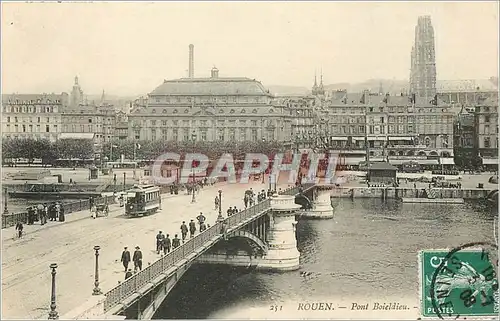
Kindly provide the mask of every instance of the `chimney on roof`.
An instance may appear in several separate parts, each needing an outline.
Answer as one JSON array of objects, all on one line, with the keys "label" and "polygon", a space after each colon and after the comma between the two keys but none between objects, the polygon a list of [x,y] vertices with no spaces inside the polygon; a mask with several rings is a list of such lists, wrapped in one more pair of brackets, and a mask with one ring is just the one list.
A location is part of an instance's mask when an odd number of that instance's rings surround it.
[{"label": "chimney on roof", "polygon": [[214,66],[211,71],[211,78],[218,78],[219,76],[219,70]]},{"label": "chimney on roof", "polygon": [[190,78],[194,78],[194,46],[195,45],[191,44],[189,46],[189,68],[188,77]]}]

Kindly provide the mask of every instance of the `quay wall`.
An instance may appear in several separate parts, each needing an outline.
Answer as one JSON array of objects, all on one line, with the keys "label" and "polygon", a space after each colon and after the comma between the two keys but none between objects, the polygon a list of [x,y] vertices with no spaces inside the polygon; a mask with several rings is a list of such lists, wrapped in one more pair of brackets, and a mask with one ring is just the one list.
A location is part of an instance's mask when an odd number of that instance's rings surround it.
[{"label": "quay wall", "polygon": [[[390,199],[413,198],[419,198],[426,197],[426,192],[430,189],[419,188],[393,187],[340,187],[333,190],[330,197],[345,198],[383,198]],[[495,190],[491,188],[469,188],[465,189],[449,188],[431,188],[432,192],[436,198],[462,198],[466,200],[475,200],[486,199],[491,192]]]}]

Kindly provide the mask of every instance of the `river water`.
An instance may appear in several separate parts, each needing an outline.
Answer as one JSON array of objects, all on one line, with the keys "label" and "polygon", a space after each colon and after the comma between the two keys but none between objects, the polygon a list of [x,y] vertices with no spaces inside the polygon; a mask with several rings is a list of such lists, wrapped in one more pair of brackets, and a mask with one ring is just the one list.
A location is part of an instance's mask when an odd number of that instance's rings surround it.
[{"label": "river water", "polygon": [[[301,253],[300,270],[286,273],[265,273],[251,270],[220,265],[195,265],[190,268],[172,291],[154,318],[160,319],[227,318],[365,318],[391,318],[414,319],[418,316],[419,294],[418,267],[418,250],[425,249],[454,248],[465,243],[483,241],[494,242],[494,219],[498,214],[497,210],[478,203],[469,203],[461,205],[405,204],[390,200],[386,204],[378,199],[341,199],[337,205],[334,220],[300,220],[297,226],[298,249]],[[351,311],[352,303],[361,304],[379,302],[395,303],[407,305],[408,309],[403,311]],[[325,302],[334,304],[334,311],[303,311],[298,308],[298,302]],[[277,306],[276,311],[271,311],[271,305]],[[307,272],[305,277],[300,272]]]}]

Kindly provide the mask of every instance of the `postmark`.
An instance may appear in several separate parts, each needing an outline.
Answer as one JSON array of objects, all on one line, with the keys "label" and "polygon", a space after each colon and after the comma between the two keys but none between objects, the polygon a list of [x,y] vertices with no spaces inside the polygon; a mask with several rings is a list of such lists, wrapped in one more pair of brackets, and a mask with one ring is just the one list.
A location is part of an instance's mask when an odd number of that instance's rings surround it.
[{"label": "postmark", "polygon": [[461,317],[489,317],[498,315],[498,278],[497,274],[498,256],[498,245],[486,242],[475,242],[466,244],[451,250],[425,250],[420,253],[421,265],[422,317],[436,317],[442,319],[457,319]]}]

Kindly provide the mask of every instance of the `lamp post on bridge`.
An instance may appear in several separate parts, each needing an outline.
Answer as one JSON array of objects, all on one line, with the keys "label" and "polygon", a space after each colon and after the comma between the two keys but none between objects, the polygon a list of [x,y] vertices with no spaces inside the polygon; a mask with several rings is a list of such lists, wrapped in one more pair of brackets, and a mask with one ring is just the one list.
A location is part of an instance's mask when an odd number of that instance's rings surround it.
[{"label": "lamp post on bridge", "polygon": [[[265,170],[262,176],[262,184],[265,184],[265,176],[266,172]],[[265,140],[266,142],[265,138],[262,138],[262,143],[264,148]]]},{"label": "lamp post on bridge", "polygon": [[51,287],[51,298],[50,311],[48,317],[49,320],[55,320],[59,318],[58,312],[56,310],[56,297],[55,280],[57,264],[53,262],[50,266],[52,278]]},{"label": "lamp post on bridge", "polygon": [[[192,198],[191,203],[195,203],[196,201],[195,195],[196,193],[196,187],[195,172],[193,166],[191,166],[192,170],[193,185],[192,194]],[[196,141],[197,136],[194,130],[191,136],[193,143],[193,145]]]},{"label": "lamp post on bridge", "polygon": [[7,188],[4,188],[4,209],[3,214],[5,215],[9,214],[8,207],[8,192]]},{"label": "lamp post on bridge", "polygon": [[101,289],[99,287],[99,277],[98,262],[98,258],[99,254],[100,246],[96,245],[97,246],[94,246],[95,255],[96,259],[95,264],[95,278],[94,287],[92,295],[101,295],[102,293]]},{"label": "lamp post on bridge", "polygon": [[218,190],[219,198],[219,204],[218,213],[217,222],[221,222],[225,219],[224,218],[222,215],[222,190]]}]

